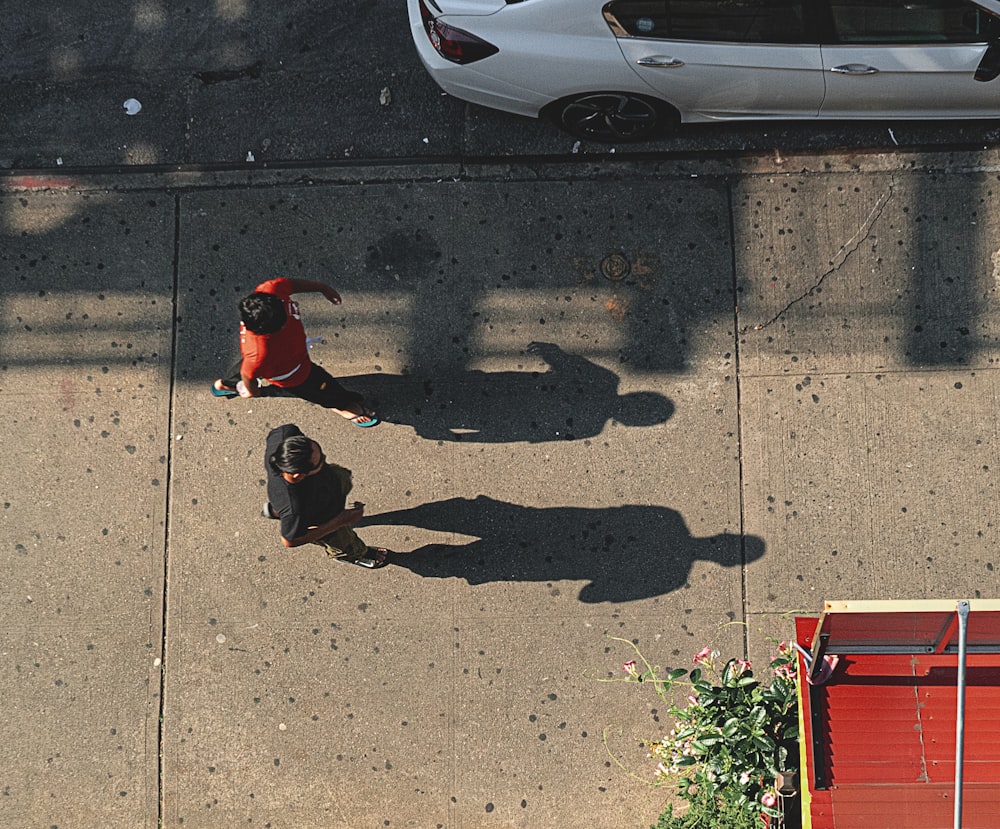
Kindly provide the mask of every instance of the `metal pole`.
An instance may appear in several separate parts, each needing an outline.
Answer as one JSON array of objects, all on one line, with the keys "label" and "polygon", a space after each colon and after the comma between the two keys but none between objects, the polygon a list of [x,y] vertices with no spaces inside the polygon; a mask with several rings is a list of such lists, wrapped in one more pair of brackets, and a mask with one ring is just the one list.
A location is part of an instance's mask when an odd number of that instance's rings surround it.
[{"label": "metal pole", "polygon": [[959,633],[957,679],[956,732],[954,815],[954,829],[962,829],[962,803],[963,781],[965,708],[966,664],[967,629],[970,606],[967,600],[957,602],[957,610],[959,625]]}]

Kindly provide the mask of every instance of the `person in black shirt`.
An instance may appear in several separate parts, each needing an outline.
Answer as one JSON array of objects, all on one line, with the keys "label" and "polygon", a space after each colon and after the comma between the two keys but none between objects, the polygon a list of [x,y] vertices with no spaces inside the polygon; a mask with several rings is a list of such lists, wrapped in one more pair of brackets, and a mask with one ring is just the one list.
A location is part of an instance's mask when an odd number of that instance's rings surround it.
[{"label": "person in black shirt", "polygon": [[379,547],[370,547],[361,540],[351,527],[363,518],[364,505],[356,501],[352,508],[346,508],[346,497],[352,487],[351,470],[327,462],[319,444],[307,437],[292,423],[272,429],[267,438],[265,458],[268,501],[264,504],[263,513],[266,517],[281,520],[281,543],[289,548],[314,543],[324,547],[330,556],[369,568],[381,567],[386,561],[389,551]]}]

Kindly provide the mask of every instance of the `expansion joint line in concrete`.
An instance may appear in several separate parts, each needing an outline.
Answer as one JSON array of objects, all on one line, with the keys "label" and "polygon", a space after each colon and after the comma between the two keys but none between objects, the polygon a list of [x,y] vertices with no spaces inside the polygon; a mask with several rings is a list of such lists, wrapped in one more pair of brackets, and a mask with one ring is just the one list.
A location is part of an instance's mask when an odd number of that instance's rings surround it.
[{"label": "expansion joint line in concrete", "polygon": [[737,272],[735,214],[731,179],[726,179],[726,190],[730,252],[733,328],[733,372],[735,387],[737,458],[738,470],[737,481],[739,513],[740,575],[742,624],[743,636],[743,659],[749,659],[749,615],[747,583],[746,529],[744,491],[744,463],[742,433],[741,373],[740,366],[740,343]]},{"label": "expansion joint line in concrete", "polygon": [[[805,291],[790,301],[770,319],[752,327],[757,331],[763,330],[780,320],[790,309],[810,296],[819,289],[827,278],[838,271],[870,235],[873,228],[883,213],[885,208],[894,195],[895,177],[890,175],[888,187],[880,196],[868,216],[851,239],[842,245],[835,256],[830,261],[830,267]],[[743,328],[740,333],[746,333],[750,326]]]},{"label": "expansion joint line in concrete", "polygon": [[175,372],[177,364],[178,332],[177,313],[179,294],[180,204],[180,195],[174,195],[174,230],[172,272],[171,323],[171,341],[167,391],[168,397],[166,462],[165,507],[163,543],[160,633],[161,639],[160,646],[159,699],[157,726],[157,826],[164,826],[164,755],[163,742],[164,736],[167,633],[170,521],[170,511],[172,473],[172,450],[174,430],[174,406]]}]

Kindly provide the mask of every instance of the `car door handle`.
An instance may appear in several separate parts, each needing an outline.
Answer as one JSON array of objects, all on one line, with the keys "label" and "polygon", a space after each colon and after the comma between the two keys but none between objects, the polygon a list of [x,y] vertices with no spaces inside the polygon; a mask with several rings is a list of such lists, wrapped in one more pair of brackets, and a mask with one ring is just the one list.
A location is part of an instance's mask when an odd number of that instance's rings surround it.
[{"label": "car door handle", "polygon": [[863,64],[852,64],[854,63],[837,66],[832,68],[831,72],[840,74],[857,75],[869,75],[876,74],[880,71],[877,68]]},{"label": "car door handle", "polygon": [[684,66],[684,61],[667,56],[655,55],[640,58],[635,62],[641,66],[663,68],[675,68]]}]

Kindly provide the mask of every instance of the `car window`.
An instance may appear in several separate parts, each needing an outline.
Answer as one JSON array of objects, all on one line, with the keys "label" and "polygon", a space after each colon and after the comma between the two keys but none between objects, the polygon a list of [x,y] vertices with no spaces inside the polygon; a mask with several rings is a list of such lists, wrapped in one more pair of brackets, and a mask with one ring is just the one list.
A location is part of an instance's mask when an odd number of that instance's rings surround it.
[{"label": "car window", "polygon": [[997,19],[985,10],[963,0],[829,0],[837,42],[845,43],[899,43],[984,42],[998,33]]},{"label": "car window", "polygon": [[804,38],[802,0],[614,0],[604,7],[605,18],[617,36],[742,43],[786,43],[801,42]]}]

